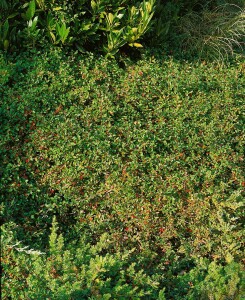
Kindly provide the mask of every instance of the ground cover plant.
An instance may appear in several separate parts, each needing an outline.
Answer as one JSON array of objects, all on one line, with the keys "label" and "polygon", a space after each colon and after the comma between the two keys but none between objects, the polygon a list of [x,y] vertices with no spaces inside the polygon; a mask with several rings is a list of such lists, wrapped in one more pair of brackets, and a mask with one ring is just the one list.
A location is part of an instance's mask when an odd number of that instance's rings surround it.
[{"label": "ground cover plant", "polygon": [[42,52],[23,53],[17,57],[10,57],[2,53],[0,66],[1,120],[0,150],[1,170],[2,252],[2,269],[3,299],[243,299],[243,236],[244,146],[244,125],[242,115],[244,111],[244,59],[238,56],[225,66],[215,63],[179,61],[162,53],[147,52],[136,63],[126,59],[122,69],[117,62],[93,54],[79,55],[75,52],[66,53],[59,49]]}]

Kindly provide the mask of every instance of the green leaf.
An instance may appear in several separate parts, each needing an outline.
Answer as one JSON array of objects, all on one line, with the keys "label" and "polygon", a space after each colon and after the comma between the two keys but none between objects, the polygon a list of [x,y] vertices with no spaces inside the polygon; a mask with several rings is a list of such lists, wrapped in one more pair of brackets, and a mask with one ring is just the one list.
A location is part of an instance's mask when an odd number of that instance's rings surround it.
[{"label": "green leaf", "polygon": [[9,23],[7,19],[4,23],[3,28],[3,40],[5,40],[8,34],[9,28]]},{"label": "green leaf", "polygon": [[53,8],[53,11],[57,11],[62,10],[62,7],[57,7]]},{"label": "green leaf", "polygon": [[25,15],[25,16],[28,21],[33,18],[33,17],[35,13],[36,8],[35,1],[36,0],[32,0],[29,4],[29,6]]},{"label": "green leaf", "polygon": [[4,50],[7,50],[9,46],[9,41],[8,40],[4,40],[3,46],[4,44]]},{"label": "green leaf", "polygon": [[70,29],[69,27],[67,28],[65,23],[63,22],[61,26],[58,23],[56,27],[56,31],[58,34],[62,43],[64,44],[64,43],[68,36]]},{"label": "green leaf", "polygon": [[20,14],[17,12],[15,13],[14,13],[8,16],[8,19],[10,19],[15,17]]},{"label": "green leaf", "polygon": [[93,0],[91,1],[91,5],[92,9],[94,12],[96,10],[96,6],[97,6],[95,1]]},{"label": "green leaf", "polygon": [[108,14],[108,19],[111,25],[112,25],[114,18],[113,14],[111,13]]},{"label": "green leaf", "polygon": [[141,45],[143,44],[138,43],[132,43],[128,45],[135,47],[140,48],[144,47]]},{"label": "green leaf", "polygon": [[52,39],[53,43],[57,42],[56,41],[56,38],[53,32],[51,31],[49,31],[49,33]]}]

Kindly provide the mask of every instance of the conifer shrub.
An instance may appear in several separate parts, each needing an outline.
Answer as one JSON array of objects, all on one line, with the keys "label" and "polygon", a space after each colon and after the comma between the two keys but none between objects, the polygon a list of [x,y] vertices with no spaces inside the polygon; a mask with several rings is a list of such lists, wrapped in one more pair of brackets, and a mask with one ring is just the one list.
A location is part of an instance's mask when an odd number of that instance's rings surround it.
[{"label": "conifer shrub", "polygon": [[[3,265],[4,275],[2,279],[3,287],[3,291],[2,295],[3,299],[94,299],[157,299],[159,295],[164,299],[164,291],[159,289],[159,282],[152,276],[147,275],[136,263],[131,261],[131,254],[134,250],[114,253],[110,253],[110,240],[106,234],[102,235],[97,244],[93,245],[86,243],[86,237],[81,237],[75,248],[73,244],[65,247],[62,234],[57,233],[58,227],[54,217],[49,238],[49,248],[47,253],[37,251],[23,247],[17,244],[13,245],[7,244],[5,239]],[[8,239],[8,243],[12,240]]]},{"label": "conifer shrub", "polygon": [[[94,245],[86,243],[87,237],[83,235],[78,243],[65,243],[62,234],[58,234],[57,219],[53,218],[51,232],[49,236],[49,247],[46,253],[38,251],[14,242],[14,237],[10,226],[3,227],[2,246],[3,246],[2,273],[1,281],[2,285],[2,299],[125,299],[157,299],[162,300],[174,298],[178,300],[185,299],[191,300],[198,299],[213,299],[222,300],[229,299],[240,300],[244,289],[243,273],[240,265],[233,261],[223,265],[201,258],[196,266],[190,270],[171,277],[171,281],[168,280],[169,274],[162,274],[161,270],[154,263],[152,275],[143,269],[141,264],[142,254],[135,255],[135,249],[113,252],[110,238],[106,233],[101,236],[98,242]],[[167,281],[167,285],[163,287],[163,283]]]}]

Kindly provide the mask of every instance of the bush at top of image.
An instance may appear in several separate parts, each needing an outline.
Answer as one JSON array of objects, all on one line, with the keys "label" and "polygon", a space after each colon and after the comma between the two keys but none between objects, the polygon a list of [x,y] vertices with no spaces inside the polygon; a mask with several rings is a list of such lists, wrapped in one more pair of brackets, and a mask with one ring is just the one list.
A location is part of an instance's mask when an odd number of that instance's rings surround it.
[{"label": "bush at top of image", "polygon": [[0,47],[5,50],[14,51],[19,48],[29,48],[37,46],[46,47],[48,43],[56,45],[71,46],[83,51],[96,48],[103,52],[109,56],[114,56],[121,47],[126,44],[135,47],[142,47],[139,40],[149,28],[154,11],[154,6],[155,0],[141,1],[142,2],[121,0],[115,1],[101,0],[83,1],[79,0],[73,1],[47,1],[43,0],[19,1],[15,0],[10,2],[2,0],[0,4],[1,13],[0,26]]}]

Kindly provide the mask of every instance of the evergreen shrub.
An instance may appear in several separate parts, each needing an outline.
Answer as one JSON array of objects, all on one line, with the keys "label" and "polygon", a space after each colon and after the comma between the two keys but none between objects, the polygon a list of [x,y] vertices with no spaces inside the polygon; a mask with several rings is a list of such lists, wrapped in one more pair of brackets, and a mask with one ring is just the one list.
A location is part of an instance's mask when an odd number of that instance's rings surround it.
[{"label": "evergreen shrub", "polygon": [[143,1],[132,1],[118,0],[114,1],[102,0],[94,0],[90,1],[84,0],[69,1],[65,0],[53,1],[39,0],[23,1],[15,0],[9,1],[1,0],[0,5],[0,47],[6,50],[15,51],[21,47],[30,49],[38,45],[46,48],[48,44],[71,46],[75,47],[83,52],[85,48],[94,49],[95,47],[109,56],[114,56],[120,47],[126,44],[135,47],[143,47],[138,41],[145,33],[149,28],[151,19],[154,12],[154,4],[155,0]]}]

